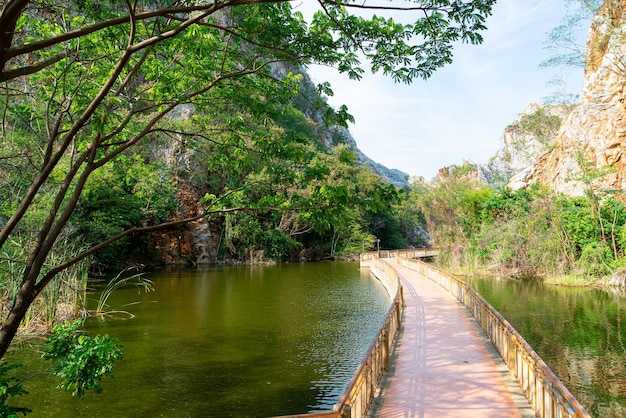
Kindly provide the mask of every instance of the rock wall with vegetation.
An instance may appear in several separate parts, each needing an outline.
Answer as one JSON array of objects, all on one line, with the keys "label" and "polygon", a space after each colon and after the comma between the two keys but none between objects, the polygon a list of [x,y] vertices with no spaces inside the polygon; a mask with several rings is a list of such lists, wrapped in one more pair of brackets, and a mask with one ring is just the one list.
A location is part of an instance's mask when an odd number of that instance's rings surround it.
[{"label": "rock wall with vegetation", "polygon": [[541,156],[553,149],[556,135],[563,121],[571,111],[571,107],[566,105],[542,105],[534,103],[526,107],[515,122],[505,128],[503,135],[503,147],[490,161],[485,168],[491,175],[491,183],[498,184],[509,183],[510,188],[517,189],[527,186],[528,178]]},{"label": "rock wall with vegetation", "polygon": [[[261,210],[259,214],[248,213],[230,214],[223,217],[201,217],[189,223],[153,233],[146,243],[146,253],[153,250],[153,262],[160,264],[209,264],[223,261],[232,262],[253,262],[290,259],[295,261],[310,260],[352,254],[374,239],[362,234],[346,247],[345,240],[350,238],[336,229],[331,237],[325,237],[326,232],[317,230],[296,213],[289,212],[270,215],[269,211]],[[324,154],[344,155],[342,164],[346,163],[355,164],[349,173],[343,169],[337,172],[336,184],[356,182],[355,187],[372,187],[380,181],[401,189],[406,184],[408,175],[398,170],[391,170],[372,160],[359,150],[355,140],[343,123],[336,123],[323,97],[305,72],[284,64],[277,64],[272,67],[272,76],[284,79],[295,72],[299,76],[298,92],[294,97],[290,117],[277,117],[279,129],[302,136],[301,140],[310,150],[309,158],[313,160],[323,158]],[[206,160],[206,152],[202,153],[191,147],[183,147],[177,142],[163,142],[160,146],[150,151],[158,160],[167,161],[175,179],[177,209],[170,215],[172,220],[183,219],[201,214],[205,195],[217,195],[226,184],[224,177],[232,167],[222,167],[207,175],[207,168],[213,164]],[[187,119],[195,112],[194,107],[181,107],[174,116],[182,120]],[[241,176],[248,176],[255,171],[251,168]],[[351,225],[355,232],[361,229],[356,225]],[[247,186],[247,190],[252,192],[253,186]],[[346,112],[342,107],[337,113]],[[372,184],[357,184],[361,181]],[[372,180],[364,180],[371,175]],[[248,201],[248,206],[255,204]]]},{"label": "rock wall with vegetation", "polygon": [[467,271],[481,270],[501,275],[513,275],[519,277],[541,277],[555,280],[555,276],[566,275],[561,280],[569,284],[603,283],[625,287],[626,243],[625,177],[626,117],[626,0],[606,0],[593,19],[586,47],[585,84],[580,102],[575,105],[529,105],[515,122],[504,130],[504,147],[485,167],[469,162],[441,169],[432,183],[413,183],[406,203],[419,207],[432,240],[441,250],[441,262],[445,265]]},{"label": "rock wall with vegetation", "polygon": [[564,119],[553,141],[537,159],[530,167],[513,177],[510,184],[516,189],[526,187],[533,183],[540,183],[555,191],[571,196],[581,196],[592,190],[601,190],[624,197],[626,167],[624,163],[626,142],[626,0],[607,0],[592,21],[587,44],[584,88],[581,100]]}]

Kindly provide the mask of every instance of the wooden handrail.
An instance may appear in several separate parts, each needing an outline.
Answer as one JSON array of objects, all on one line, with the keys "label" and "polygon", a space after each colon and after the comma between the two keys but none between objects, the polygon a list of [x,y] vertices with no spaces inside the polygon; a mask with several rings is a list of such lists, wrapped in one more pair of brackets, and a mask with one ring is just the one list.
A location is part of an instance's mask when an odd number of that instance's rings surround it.
[{"label": "wooden handrail", "polygon": [[361,267],[369,267],[375,258],[391,258],[402,257],[412,259],[435,257],[439,254],[439,250],[435,248],[414,248],[416,249],[394,250],[384,250],[367,252],[360,254],[360,263]]},{"label": "wooden handrail", "polygon": [[397,263],[407,268],[420,273],[438,284],[468,308],[492,343],[508,367],[510,372],[516,379],[534,411],[540,417],[551,418],[555,417],[582,418],[591,418],[589,414],[532,348],[504,317],[479,294],[473,287],[449,273],[432,265],[407,257],[403,251],[398,251]]},{"label": "wooden handrail", "polygon": [[340,398],[339,402],[334,406],[333,411],[284,416],[274,418],[358,418],[365,417],[376,391],[381,383],[384,372],[389,369],[392,347],[402,320],[404,305],[402,290],[396,270],[383,260],[382,261],[376,252],[367,262],[373,273],[382,283],[389,293],[392,302],[384,321],[362,360]]}]

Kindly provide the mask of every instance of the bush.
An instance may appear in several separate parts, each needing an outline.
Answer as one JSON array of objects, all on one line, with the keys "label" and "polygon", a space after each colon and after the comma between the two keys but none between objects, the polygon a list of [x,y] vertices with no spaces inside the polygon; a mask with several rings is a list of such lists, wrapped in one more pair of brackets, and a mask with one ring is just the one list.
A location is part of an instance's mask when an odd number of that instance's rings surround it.
[{"label": "bush", "polygon": [[42,358],[52,363],[51,370],[55,375],[61,378],[59,388],[72,391],[73,395],[82,399],[87,390],[92,390],[99,394],[102,390],[100,383],[103,376],[112,377],[113,361],[123,359],[122,347],[116,339],[109,335],[99,335],[95,337],[82,333],[79,329],[82,325],[82,320],[71,323],[66,323],[58,325],[53,328],[51,337],[45,343],[45,348]]},{"label": "bush", "polygon": [[610,274],[611,270],[610,266],[613,261],[613,254],[610,247],[604,243],[600,242],[591,242],[583,247],[580,258],[576,261],[576,266],[584,272],[584,274],[594,277],[601,277]]},{"label": "bush", "polygon": [[301,249],[302,245],[288,236],[283,232],[277,229],[270,229],[263,234],[261,247],[264,248],[268,257],[273,260],[286,260],[290,254]]},{"label": "bush", "polygon": [[[171,182],[161,180],[162,174],[159,168],[149,168],[138,155],[133,158],[122,158],[114,165],[103,167],[102,171],[93,174],[81,198],[76,214],[75,221],[84,240],[92,246],[134,227],[165,221],[170,213],[176,208],[175,189]],[[106,247],[96,255],[96,262],[106,270],[119,268],[122,262],[139,256],[143,243],[139,238],[126,237]]]},{"label": "bush", "polygon": [[[103,377],[113,377],[112,372],[114,362],[123,358],[122,347],[116,339],[109,335],[100,335],[92,337],[79,330],[83,323],[81,319],[72,323],[67,322],[54,327],[51,336],[44,342],[45,348],[42,358],[51,364],[50,371],[61,379],[59,384],[60,388],[71,391],[73,395],[82,399],[86,391],[92,390],[99,394],[102,390],[100,383]],[[0,417],[17,418],[18,414],[24,415],[33,411],[26,407],[18,407],[8,405],[9,400],[13,397],[29,393],[21,386],[25,381],[42,373],[34,373],[23,379],[16,378],[11,372],[22,365],[0,361]]]}]

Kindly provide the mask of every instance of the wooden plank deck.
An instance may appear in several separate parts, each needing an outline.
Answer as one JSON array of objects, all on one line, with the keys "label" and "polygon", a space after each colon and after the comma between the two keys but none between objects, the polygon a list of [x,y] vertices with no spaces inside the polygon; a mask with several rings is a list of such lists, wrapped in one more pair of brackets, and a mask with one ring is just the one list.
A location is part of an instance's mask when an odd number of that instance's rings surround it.
[{"label": "wooden plank deck", "polygon": [[514,379],[509,376],[506,366],[467,309],[437,285],[420,274],[397,265],[394,259],[385,259],[397,269],[403,289],[406,307],[403,328],[394,352],[392,367],[386,378],[380,393],[372,406],[369,416],[373,418],[425,418],[430,417],[445,418],[478,417],[482,418],[531,417],[535,416]]}]

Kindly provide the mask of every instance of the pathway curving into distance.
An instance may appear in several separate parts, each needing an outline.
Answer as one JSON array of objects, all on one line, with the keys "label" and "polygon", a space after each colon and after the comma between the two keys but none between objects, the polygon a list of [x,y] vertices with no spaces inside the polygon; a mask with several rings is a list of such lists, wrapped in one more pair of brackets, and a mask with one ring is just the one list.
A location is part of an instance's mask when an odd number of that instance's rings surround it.
[{"label": "pathway curving into distance", "polygon": [[404,292],[405,307],[403,328],[394,355],[393,365],[379,396],[372,405],[369,416],[375,418],[456,418],[469,417],[486,418],[531,417],[535,416],[515,380],[509,376],[508,369],[467,309],[432,281],[416,272],[400,266],[392,258],[384,259],[396,269]]}]

